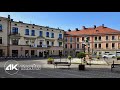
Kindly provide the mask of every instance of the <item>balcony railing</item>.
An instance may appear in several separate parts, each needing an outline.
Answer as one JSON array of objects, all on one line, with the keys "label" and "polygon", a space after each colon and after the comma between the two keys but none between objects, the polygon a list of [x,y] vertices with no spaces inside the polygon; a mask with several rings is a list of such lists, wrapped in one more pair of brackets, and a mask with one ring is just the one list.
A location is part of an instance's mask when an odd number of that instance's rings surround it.
[{"label": "balcony railing", "polygon": [[30,45],[30,47],[37,48],[47,48],[52,46],[49,45],[39,45],[33,46],[35,45]]},{"label": "balcony railing", "polygon": [[63,38],[58,38],[58,40],[63,40]]},{"label": "balcony railing", "polygon": [[20,36],[20,33],[12,33],[10,34],[8,35],[15,35]]}]

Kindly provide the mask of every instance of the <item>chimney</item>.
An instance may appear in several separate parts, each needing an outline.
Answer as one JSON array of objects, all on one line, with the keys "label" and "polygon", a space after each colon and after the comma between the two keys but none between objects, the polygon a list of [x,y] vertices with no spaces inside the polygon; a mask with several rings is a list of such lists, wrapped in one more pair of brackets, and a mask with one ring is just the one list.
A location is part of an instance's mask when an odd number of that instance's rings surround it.
[{"label": "chimney", "polygon": [[83,28],[84,29],[86,29],[84,25]]},{"label": "chimney", "polygon": [[68,31],[70,32],[72,30],[69,29]]},{"label": "chimney", "polygon": [[104,24],[102,24],[103,29],[104,28]]},{"label": "chimney", "polygon": [[24,22],[20,21],[18,22],[22,23]]},{"label": "chimney", "polygon": [[96,25],[94,25],[94,30],[96,27]]},{"label": "chimney", "polygon": [[13,21],[13,19],[10,20]]},{"label": "chimney", "polygon": [[8,15],[8,19],[10,19],[10,15]]},{"label": "chimney", "polygon": [[77,27],[76,30],[77,31],[79,31]]}]

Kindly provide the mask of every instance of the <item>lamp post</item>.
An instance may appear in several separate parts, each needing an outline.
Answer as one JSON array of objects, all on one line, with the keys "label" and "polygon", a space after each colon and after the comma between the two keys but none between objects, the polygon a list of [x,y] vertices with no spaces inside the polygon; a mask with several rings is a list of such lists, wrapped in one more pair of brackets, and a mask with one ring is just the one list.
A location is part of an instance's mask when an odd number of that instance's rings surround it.
[{"label": "lamp post", "polygon": [[90,67],[91,65],[91,59],[89,55],[90,55],[90,43],[88,41],[88,55],[90,62]]},{"label": "lamp post", "polygon": [[[86,46],[85,42],[83,42],[83,46],[84,52],[85,54],[85,46]],[[85,61],[85,56],[84,58],[84,63]]]}]

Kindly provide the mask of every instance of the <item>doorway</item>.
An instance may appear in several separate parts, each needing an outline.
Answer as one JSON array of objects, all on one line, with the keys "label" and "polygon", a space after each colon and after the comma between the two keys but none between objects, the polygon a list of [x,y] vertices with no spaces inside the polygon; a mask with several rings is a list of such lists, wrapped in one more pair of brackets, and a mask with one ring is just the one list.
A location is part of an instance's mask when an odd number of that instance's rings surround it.
[{"label": "doorway", "polygon": [[4,56],[3,55],[3,51],[4,50],[0,49],[0,57]]},{"label": "doorway", "polygon": [[43,52],[39,52],[39,57],[43,57]]},{"label": "doorway", "polygon": [[12,57],[18,57],[18,50],[12,50]]}]

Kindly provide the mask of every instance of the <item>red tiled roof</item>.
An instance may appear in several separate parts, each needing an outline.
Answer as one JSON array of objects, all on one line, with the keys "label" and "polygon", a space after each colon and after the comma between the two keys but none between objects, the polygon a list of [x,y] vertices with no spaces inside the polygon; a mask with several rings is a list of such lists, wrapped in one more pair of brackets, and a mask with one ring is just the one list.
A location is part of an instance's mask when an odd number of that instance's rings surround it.
[{"label": "red tiled roof", "polygon": [[68,30],[66,33],[66,34],[71,35],[86,35],[99,34],[103,34],[116,33],[120,33],[120,31],[118,30],[113,29],[106,27],[100,26],[98,27],[94,28],[96,29],[92,28],[88,28],[77,31],[75,30],[69,32]]}]

